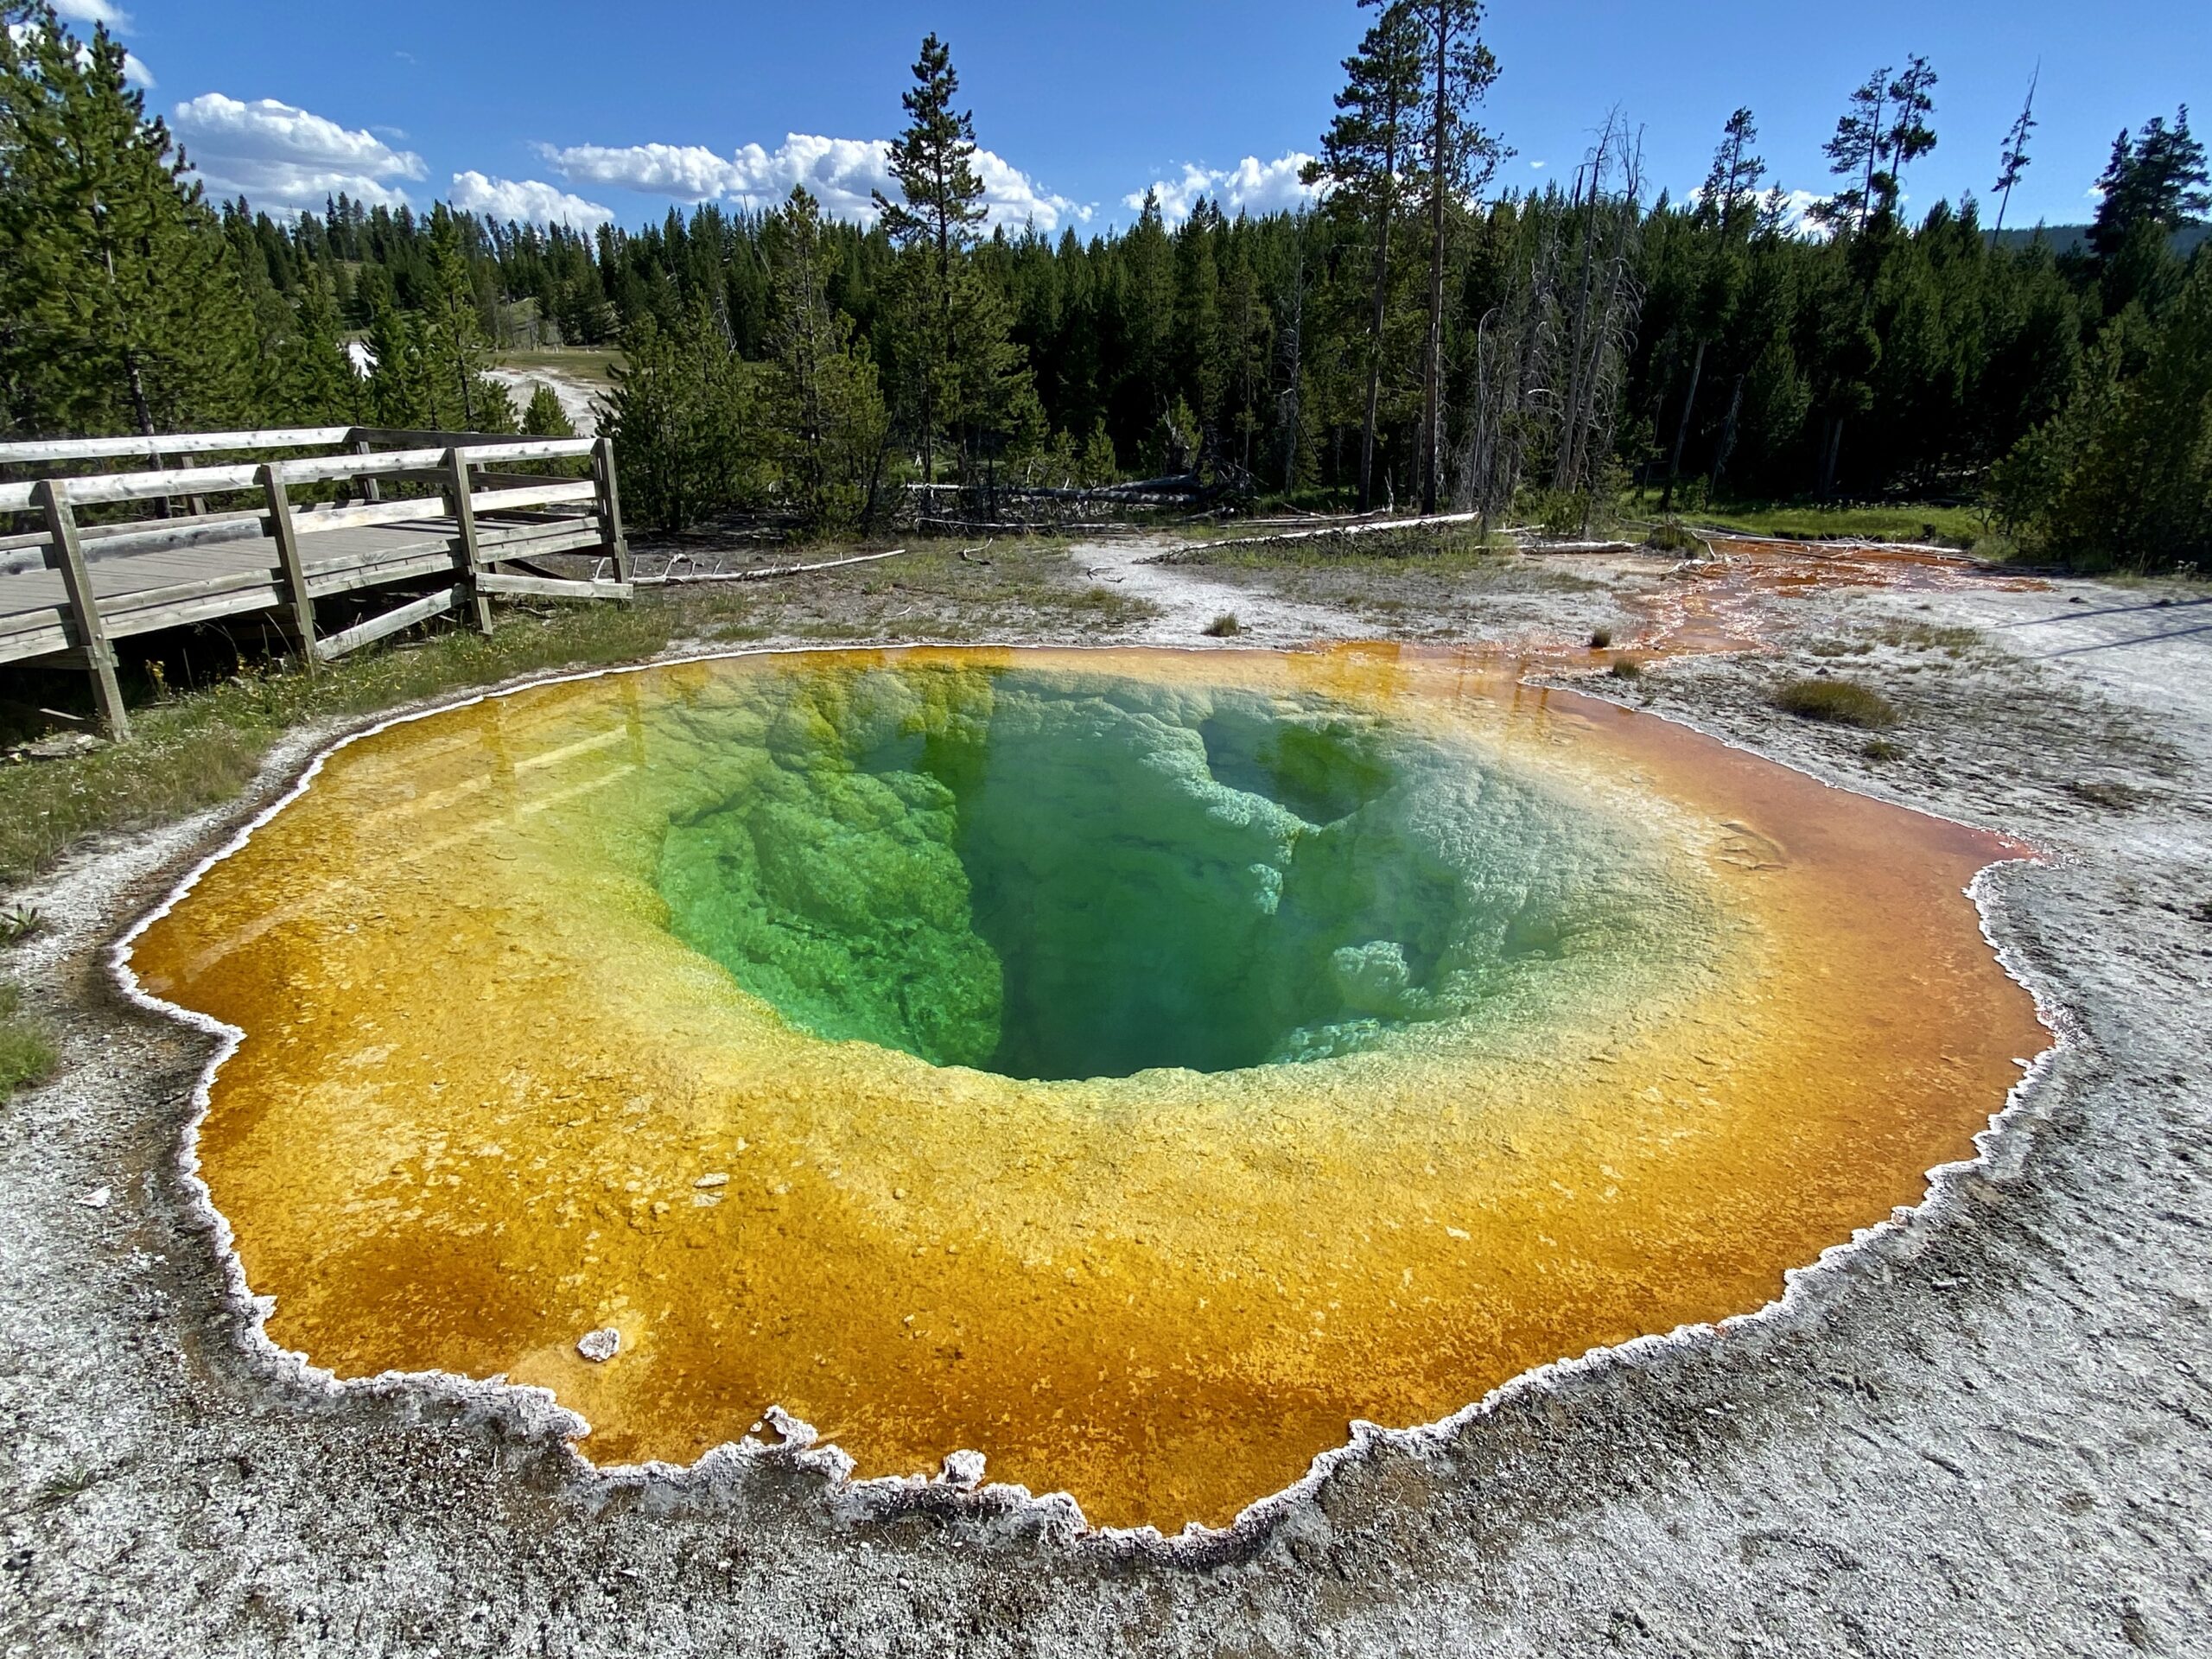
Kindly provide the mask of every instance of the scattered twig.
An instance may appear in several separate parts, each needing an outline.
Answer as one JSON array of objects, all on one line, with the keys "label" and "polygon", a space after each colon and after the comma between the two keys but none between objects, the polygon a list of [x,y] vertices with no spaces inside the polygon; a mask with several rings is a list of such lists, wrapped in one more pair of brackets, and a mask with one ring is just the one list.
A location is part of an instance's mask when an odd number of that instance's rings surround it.
[{"label": "scattered twig", "polygon": [[905,554],[906,548],[823,562],[728,571],[696,572],[678,575],[672,570],[658,577],[637,577],[632,580],[646,585],[685,585],[707,582],[759,581],[810,573],[887,559]]}]

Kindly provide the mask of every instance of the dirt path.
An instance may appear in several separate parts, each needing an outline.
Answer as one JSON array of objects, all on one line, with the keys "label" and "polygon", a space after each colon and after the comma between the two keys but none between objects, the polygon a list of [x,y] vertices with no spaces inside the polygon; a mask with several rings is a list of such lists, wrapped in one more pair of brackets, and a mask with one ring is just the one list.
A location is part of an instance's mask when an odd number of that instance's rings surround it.
[{"label": "dirt path", "polygon": [[[1033,1511],[938,1487],[903,1519],[861,1521],[796,1460],[655,1478],[590,1477],[512,1404],[412,1385],[338,1400],[264,1374],[244,1346],[175,1163],[201,1039],[124,1007],[107,981],[102,946],[223,828],[216,817],[86,855],[28,895],[57,925],[8,963],[65,1028],[67,1071],[0,1112],[0,1289],[15,1337],[0,1370],[7,1490],[0,1500],[0,1651],[9,1655],[919,1653],[2188,1656],[2212,1625],[2212,607],[2199,588],[1808,585],[1757,597],[1764,650],[1667,661],[1631,684],[1564,672],[1837,783],[2025,836],[2050,860],[1990,878],[1991,935],[2060,1018],[2066,1042],[1975,1171],[1901,1226],[1808,1277],[1787,1313],[1522,1390],[1430,1457],[1392,1452],[1348,1462],[1270,1530],[1193,1560],[1064,1537]],[[1322,603],[1310,583],[1136,564],[1147,548],[1081,549],[1084,568],[1162,605],[1143,637],[1188,645],[1216,613],[1234,609],[1260,641],[1373,635],[1378,603],[1403,636],[1506,639],[1637,616],[1669,576],[1634,561],[1588,563],[1576,586],[1374,593]],[[1768,700],[1781,680],[1825,671],[1878,683],[1904,716],[1877,755],[1863,734],[1786,720]]]},{"label": "dirt path", "polygon": [[[1223,645],[1284,647],[1319,641],[1356,637],[1357,623],[1341,612],[1284,599],[1276,594],[1212,580],[1200,567],[1154,565],[1147,562],[1180,544],[1175,538],[1145,537],[1079,542],[1070,549],[1070,559],[1089,577],[1160,607],[1160,614],[1145,631],[1147,642],[1189,645],[1215,639]],[[1235,634],[1209,635],[1206,631],[1222,617],[1233,617],[1238,625]]]}]

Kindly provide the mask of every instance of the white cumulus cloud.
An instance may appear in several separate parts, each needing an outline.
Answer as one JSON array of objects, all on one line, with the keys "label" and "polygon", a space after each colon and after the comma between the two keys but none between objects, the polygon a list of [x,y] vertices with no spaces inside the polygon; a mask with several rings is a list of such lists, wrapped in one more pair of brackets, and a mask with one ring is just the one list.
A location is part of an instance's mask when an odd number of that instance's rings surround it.
[{"label": "white cumulus cloud", "polygon": [[111,30],[120,32],[132,27],[132,19],[127,12],[106,0],[54,0],[55,12],[62,20],[94,25],[105,24]]},{"label": "white cumulus cloud", "polygon": [[[101,0],[73,0],[73,3],[62,3],[57,6],[57,15],[65,21],[107,24],[111,33],[118,33],[130,23],[128,16]],[[126,50],[124,56],[124,80],[150,89],[157,84],[149,68],[136,54]],[[29,37],[31,25],[20,22],[8,24],[9,35],[20,44]],[[79,43],[79,61],[89,61],[89,48]]]},{"label": "white cumulus cloud", "polygon": [[[806,188],[830,216],[870,225],[877,216],[871,194],[879,189],[896,200],[887,143],[793,133],[773,150],[754,143],[726,156],[703,146],[651,143],[624,147],[590,145],[541,148],[541,153],[572,183],[615,188],[690,202],[722,200],[755,208],[777,207],[796,185]],[[1044,232],[1090,218],[1092,209],[1046,190],[991,151],[978,149],[975,157],[991,226],[1016,229],[1033,220]]]},{"label": "white cumulus cloud", "polygon": [[327,198],[342,193],[370,205],[404,206],[409,199],[392,180],[420,181],[427,175],[420,156],[394,148],[370,131],[353,129],[269,98],[248,103],[213,92],[179,104],[170,119],[209,192],[221,199],[244,195],[257,207],[289,211],[320,209]]},{"label": "white cumulus cloud", "polygon": [[475,170],[454,174],[448,200],[454,207],[502,222],[514,220],[544,225],[562,224],[586,231],[613,219],[612,210],[545,182],[491,178]]},{"label": "white cumulus cloud", "polygon": [[[1211,198],[1232,218],[1241,212],[1256,215],[1296,208],[1315,199],[1319,191],[1301,182],[1300,170],[1315,158],[1306,153],[1293,151],[1267,162],[1249,155],[1232,168],[1213,169],[1186,162],[1180,180],[1155,179],[1148,188],[1157,197],[1163,219],[1171,225],[1186,219],[1200,198]],[[1147,191],[1139,189],[1122,199],[1128,207],[1141,210]]]}]

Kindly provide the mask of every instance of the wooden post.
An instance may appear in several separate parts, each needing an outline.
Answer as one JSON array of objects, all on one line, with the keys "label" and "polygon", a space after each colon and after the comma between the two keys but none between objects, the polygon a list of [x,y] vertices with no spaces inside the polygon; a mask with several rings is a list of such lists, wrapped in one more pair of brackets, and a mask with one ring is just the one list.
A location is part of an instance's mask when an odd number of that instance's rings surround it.
[{"label": "wooden post", "polygon": [[620,516],[612,439],[602,435],[596,440],[592,454],[593,474],[601,495],[601,514],[603,539],[612,556],[617,580],[626,582],[631,577],[629,556]]},{"label": "wooden post", "polygon": [[463,600],[468,619],[479,632],[487,635],[492,632],[490,606],[476,582],[481,569],[480,547],[471,498],[469,466],[462,449],[457,446],[447,451],[446,464],[449,477],[447,488],[450,507],[459,531]]},{"label": "wooden post", "polygon": [[35,485],[34,498],[43,511],[52,541],[53,552],[61,571],[86,666],[93,676],[95,694],[104,727],[115,741],[128,740],[130,724],[115,671],[115,658],[99,613],[64,480],[48,480]]},{"label": "wooden post", "polygon": [[289,597],[294,628],[300,640],[302,657],[311,677],[321,672],[321,663],[315,648],[315,612],[300,548],[298,533],[289,505],[281,463],[271,461],[259,468],[259,480],[266,496],[272,531]]},{"label": "wooden post", "polygon": [[[372,475],[359,480],[364,491],[364,499],[368,504],[376,504],[381,501],[380,487],[378,480]],[[367,456],[373,452],[368,438],[356,438],[351,446],[353,452],[358,455]]]}]

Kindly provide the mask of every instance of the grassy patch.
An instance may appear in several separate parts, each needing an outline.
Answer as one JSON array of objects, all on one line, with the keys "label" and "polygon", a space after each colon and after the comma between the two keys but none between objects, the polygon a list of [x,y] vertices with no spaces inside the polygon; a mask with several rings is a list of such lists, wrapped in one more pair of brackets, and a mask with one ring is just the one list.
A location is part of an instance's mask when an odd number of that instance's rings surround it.
[{"label": "grassy patch", "polygon": [[1940,650],[1955,656],[1979,641],[1980,634],[1975,628],[1965,626],[1945,626],[1916,622],[1897,621],[1883,624],[1874,631],[1874,636],[1880,643],[1899,649],[1923,651]]},{"label": "grassy patch", "polygon": [[495,366],[503,369],[556,372],[601,389],[611,390],[613,385],[613,370],[621,363],[620,354],[613,349],[581,347],[541,347],[505,350],[496,353]]},{"label": "grassy patch", "polygon": [[1224,613],[1212,619],[1202,632],[1208,637],[1223,638],[1234,636],[1243,632],[1243,625],[1234,613]]},{"label": "grassy patch", "polygon": [[1625,681],[1634,681],[1642,678],[1643,671],[1642,666],[1635,658],[1625,657],[1618,657],[1612,662],[1609,671],[1612,678]]},{"label": "grassy patch", "polygon": [[1612,632],[1607,628],[1600,627],[1592,631],[1588,643],[1592,650],[1605,650],[1611,645],[1613,639]]},{"label": "grassy patch", "polygon": [[1746,534],[1807,541],[1840,537],[1938,543],[1966,549],[1974,547],[1986,534],[1980,514],[1972,508],[1909,504],[1892,505],[1815,505],[1774,503],[1735,503],[1713,506],[1696,517],[1700,526],[1737,531]]},{"label": "grassy patch", "polygon": [[1353,537],[1331,537],[1243,546],[1194,547],[1180,550],[1167,562],[1237,571],[1321,573],[1351,579],[1403,579],[1415,575],[1449,584],[1455,590],[1476,589],[1495,593],[1601,592],[1606,584],[1580,575],[1554,562],[1523,555],[1507,542],[1487,543],[1473,530],[1448,529],[1376,533]]},{"label": "grassy patch", "polygon": [[1898,713],[1887,699],[1872,688],[1849,681],[1822,678],[1793,680],[1781,688],[1773,699],[1776,706],[1786,713],[1809,720],[1867,729],[1883,729],[1897,724]]},{"label": "grassy patch", "polygon": [[1893,761],[1903,758],[1906,752],[1902,745],[1885,738],[1874,738],[1862,746],[1860,752],[1863,757],[1871,761],[1880,763]]},{"label": "grassy patch", "polygon": [[2152,798],[2145,791],[2116,781],[2075,779],[2063,785],[2067,793],[2084,804],[2111,811],[2131,811],[2146,804]]},{"label": "grassy patch", "polygon": [[1647,546],[1658,551],[1699,556],[1706,551],[1706,543],[1675,519],[1669,518],[1659,521],[1654,524],[1646,540]]},{"label": "grassy patch", "polygon": [[58,1060],[58,1051],[51,1032],[38,1020],[22,1012],[19,990],[12,985],[0,984],[0,1099],[51,1074]]}]

